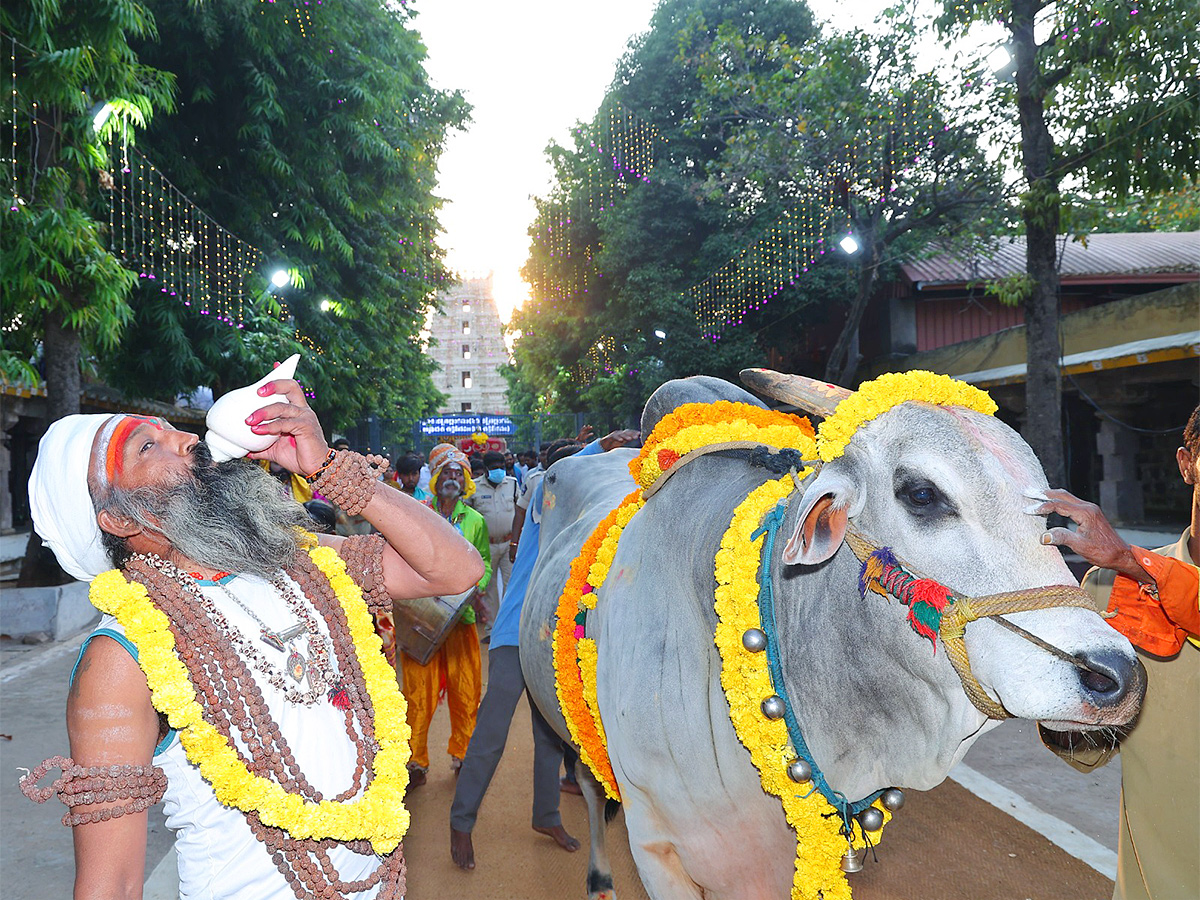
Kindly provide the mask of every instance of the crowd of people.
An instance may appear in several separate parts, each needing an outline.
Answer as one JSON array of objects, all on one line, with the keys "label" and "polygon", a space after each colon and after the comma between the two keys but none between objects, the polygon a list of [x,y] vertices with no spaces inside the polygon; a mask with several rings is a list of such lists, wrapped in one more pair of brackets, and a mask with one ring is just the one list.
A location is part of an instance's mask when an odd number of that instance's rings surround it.
[{"label": "crowd of people", "polygon": [[[70,806],[76,853],[76,897],[139,896],[144,867],[148,805],[164,799],[168,824],[176,833],[182,896],[281,898],[404,895],[404,867],[398,844],[405,823],[395,810],[404,793],[425,783],[430,765],[428,728],[443,696],[450,712],[449,764],[458,779],[450,813],[451,857],[463,869],[475,868],[472,828],[504,748],[515,707],[525,690],[517,639],[522,604],[537,557],[545,470],[565,455],[601,453],[639,441],[638,431],[617,431],[595,440],[589,429],[533,452],[466,451],[449,442],[390,461],[327,441],[298,384],[285,380],[263,386],[264,407],[246,420],[255,432],[280,437],[249,466],[237,459],[215,464],[202,441],[160,419],[122,414],[66,417],[50,425],[29,485],[35,527],[69,574],[93,584],[92,596],[106,615],[86,641],[71,676],[67,712],[71,757],[49,760],[22,783],[28,795],[44,800],[53,792],[35,785],[56,764],[64,771],[52,790]],[[1086,582],[1117,627],[1142,651],[1150,674],[1145,712],[1125,742],[1119,898],[1168,898],[1198,884],[1196,775],[1200,716],[1196,716],[1200,499],[1200,407],[1188,422],[1178,460],[1181,477],[1193,490],[1192,524],[1175,545],[1152,552],[1127,545],[1096,507],[1054,490],[1043,508],[1079,522],[1079,530],[1053,529],[1045,536],[1103,568]],[[534,736],[532,827],[571,852],[580,846],[559,817],[560,792],[573,790],[574,755],[531,704]],[[406,602],[434,596],[461,598],[433,655],[423,663],[396,649]],[[1070,735],[1044,732],[1048,744],[1079,768],[1103,764],[1114,748],[1084,748]],[[482,692],[482,647],[488,650],[488,691]],[[406,721],[400,717],[397,688],[406,696]]]}]

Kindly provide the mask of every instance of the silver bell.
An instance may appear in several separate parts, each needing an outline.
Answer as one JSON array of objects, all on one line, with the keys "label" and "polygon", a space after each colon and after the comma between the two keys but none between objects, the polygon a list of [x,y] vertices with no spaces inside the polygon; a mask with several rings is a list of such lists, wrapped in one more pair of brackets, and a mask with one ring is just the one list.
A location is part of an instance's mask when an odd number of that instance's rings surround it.
[{"label": "silver bell", "polygon": [[812,777],[812,770],[810,765],[806,760],[797,758],[787,767],[787,773],[790,779],[797,783],[802,784],[809,782]]},{"label": "silver bell", "polygon": [[881,801],[884,807],[890,811],[895,812],[904,806],[905,798],[903,791],[897,788],[891,788],[884,791],[881,797]]},{"label": "silver bell", "polygon": [[862,857],[851,844],[841,859],[840,866],[842,871],[846,873],[856,873],[862,871],[863,867]]},{"label": "silver bell", "polygon": [[872,832],[877,832],[883,827],[884,821],[884,817],[882,811],[872,806],[865,809],[858,814],[857,818],[861,826],[865,831]]},{"label": "silver bell", "polygon": [[763,713],[768,719],[777,720],[781,718],[785,715],[785,704],[781,698],[773,695],[767,698],[762,702],[761,707]]},{"label": "silver bell", "polygon": [[748,651],[757,653],[766,649],[767,645],[767,636],[765,632],[758,628],[750,628],[743,633],[742,640],[744,648]]}]

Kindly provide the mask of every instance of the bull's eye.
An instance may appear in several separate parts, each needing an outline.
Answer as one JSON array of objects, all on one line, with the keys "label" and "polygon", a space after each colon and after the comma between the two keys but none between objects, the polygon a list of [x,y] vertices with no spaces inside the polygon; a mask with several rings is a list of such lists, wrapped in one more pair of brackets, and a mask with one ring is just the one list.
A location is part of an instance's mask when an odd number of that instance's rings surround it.
[{"label": "bull's eye", "polygon": [[926,519],[938,519],[956,514],[955,506],[942,491],[928,479],[911,472],[899,473],[895,487],[895,493],[902,506],[912,515]]},{"label": "bull's eye", "polygon": [[919,486],[909,490],[907,496],[909,501],[915,506],[926,507],[935,502],[937,498],[937,493],[932,487],[926,486]]}]

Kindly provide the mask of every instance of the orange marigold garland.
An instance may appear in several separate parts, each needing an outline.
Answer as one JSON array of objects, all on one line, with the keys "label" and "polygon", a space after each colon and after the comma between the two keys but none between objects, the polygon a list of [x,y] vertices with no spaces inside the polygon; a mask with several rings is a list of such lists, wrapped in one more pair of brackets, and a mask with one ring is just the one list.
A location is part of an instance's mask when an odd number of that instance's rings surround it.
[{"label": "orange marigold garland", "polygon": [[594,648],[584,648],[590,651],[582,668],[579,644],[585,633],[580,614],[595,607],[595,591],[605,582],[622,530],[643,503],[640,490],[635,490],[598,524],[572,563],[569,576],[559,601],[553,643],[557,696],[572,738],[580,749],[580,756],[603,786],[608,797],[619,801],[620,794],[607,752],[607,745],[596,701],[595,673],[596,663]]},{"label": "orange marigold garland", "polygon": [[631,472],[639,487],[598,524],[574,560],[557,608],[553,642],[556,691],[571,736],[580,749],[580,756],[613,800],[621,798],[608,755],[605,735],[597,700],[596,673],[598,658],[596,643],[585,636],[584,622],[587,612],[595,608],[598,589],[604,584],[624,528],[645,502],[641,493],[687,454],[704,447],[733,442],[750,442],[776,448],[792,448],[811,457],[815,452],[813,428],[808,419],[739,402],[721,401],[681,405],[659,421],[637,457],[629,463]]}]

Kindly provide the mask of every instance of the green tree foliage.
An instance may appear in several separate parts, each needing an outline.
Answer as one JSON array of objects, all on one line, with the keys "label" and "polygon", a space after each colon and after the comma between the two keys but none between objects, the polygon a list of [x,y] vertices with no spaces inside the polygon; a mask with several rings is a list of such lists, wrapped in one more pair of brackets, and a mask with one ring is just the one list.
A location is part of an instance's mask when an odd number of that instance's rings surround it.
[{"label": "green tree foliage", "polygon": [[[534,286],[533,300],[515,314],[512,326],[523,333],[515,346],[516,374],[543,409],[617,413],[619,420],[635,419],[648,393],[668,378],[702,373],[735,378],[739,368],[767,363],[769,353],[793,352],[792,335],[775,324],[812,301],[816,281],[790,288],[716,344],[705,339],[684,293],[760,236],[782,211],[777,203],[748,211],[729,203],[714,202],[705,189],[708,170],[727,149],[716,120],[731,114],[727,107],[713,107],[711,129],[697,121],[697,105],[704,95],[699,56],[681,50],[682,44],[712,43],[723,24],[736,31],[806,40],[815,28],[807,5],[791,0],[665,0],[656,10],[648,31],[630,44],[601,107],[601,120],[614,110],[626,110],[658,131],[654,165],[643,182],[635,178],[609,203],[588,129],[577,131],[574,146],[549,148],[556,173],[555,189],[539,203],[539,216],[529,231],[534,240],[524,274]],[[569,219],[571,256],[552,256],[545,229]],[[844,282],[842,270],[831,281]]]},{"label": "green tree foliage", "polygon": [[731,198],[749,210],[770,203],[798,204],[826,195],[838,211],[831,224],[848,229],[858,242],[856,283],[840,334],[827,359],[824,374],[829,381],[851,384],[859,361],[851,348],[869,299],[887,262],[918,252],[936,238],[942,243],[968,241],[981,223],[993,220],[1001,192],[999,168],[986,160],[978,144],[984,120],[978,107],[979,94],[956,92],[932,74],[918,74],[914,51],[918,27],[910,17],[896,12],[878,37],[861,31],[821,36],[799,46],[786,39],[722,26],[715,41],[700,50],[705,98],[697,105],[698,121],[719,122],[726,150],[708,174],[711,194]]},{"label": "green tree foliage", "polygon": [[113,349],[130,317],[129,294],[135,278],[108,252],[102,183],[110,164],[106,152],[107,137],[118,132],[127,141],[158,112],[172,107],[173,81],[170,75],[140,62],[128,42],[155,36],[155,22],[143,4],[126,0],[101,3],[66,4],[47,0],[5,4],[0,12],[3,41],[16,56],[16,155],[19,167],[6,204],[0,234],[0,291],[3,295],[3,346],[0,350],[0,374],[9,379],[36,380],[35,364],[44,371],[50,420],[79,411],[81,355]]},{"label": "green tree foliage", "polygon": [[[105,365],[109,379],[141,393],[168,382],[175,391],[210,383],[217,392],[258,377],[273,361],[297,351],[304,355],[300,375],[329,427],[343,426],[368,413],[404,418],[428,412],[439,401],[417,338],[436,291],[447,279],[436,245],[438,200],[433,192],[438,157],[449,129],[463,126],[468,110],[460,95],[432,89],[422,66],[426,54],[404,5],[363,2],[297,8],[248,0],[219,0],[193,5],[153,0],[160,36],[137,47],[144,60],[177,73],[181,106],[176,117],[156,122],[145,142],[152,161],[208,214],[266,255],[260,283],[277,267],[296,269],[304,282],[279,294],[292,320],[281,323],[260,296],[241,331],[196,315],[151,290],[138,294],[132,337]],[[293,330],[310,339],[317,348],[295,341]]]},{"label": "green tree foliage", "polygon": [[[1157,195],[1186,188],[1200,155],[1200,5],[1172,0],[1065,2],[1042,0],[941,0],[939,25],[947,36],[961,36],[977,25],[1000,23],[1010,36],[1013,61],[1009,79],[995,82],[990,99],[1001,123],[1006,119],[1020,127],[1009,161],[1023,173],[1020,209],[1026,238],[1029,290],[1023,301],[1027,326],[1026,436],[1041,460],[1052,485],[1065,484],[1058,326],[1058,285],[1056,239],[1062,227],[1065,189],[1119,200],[1133,193]],[[978,64],[964,76],[977,82],[991,74]]]}]

